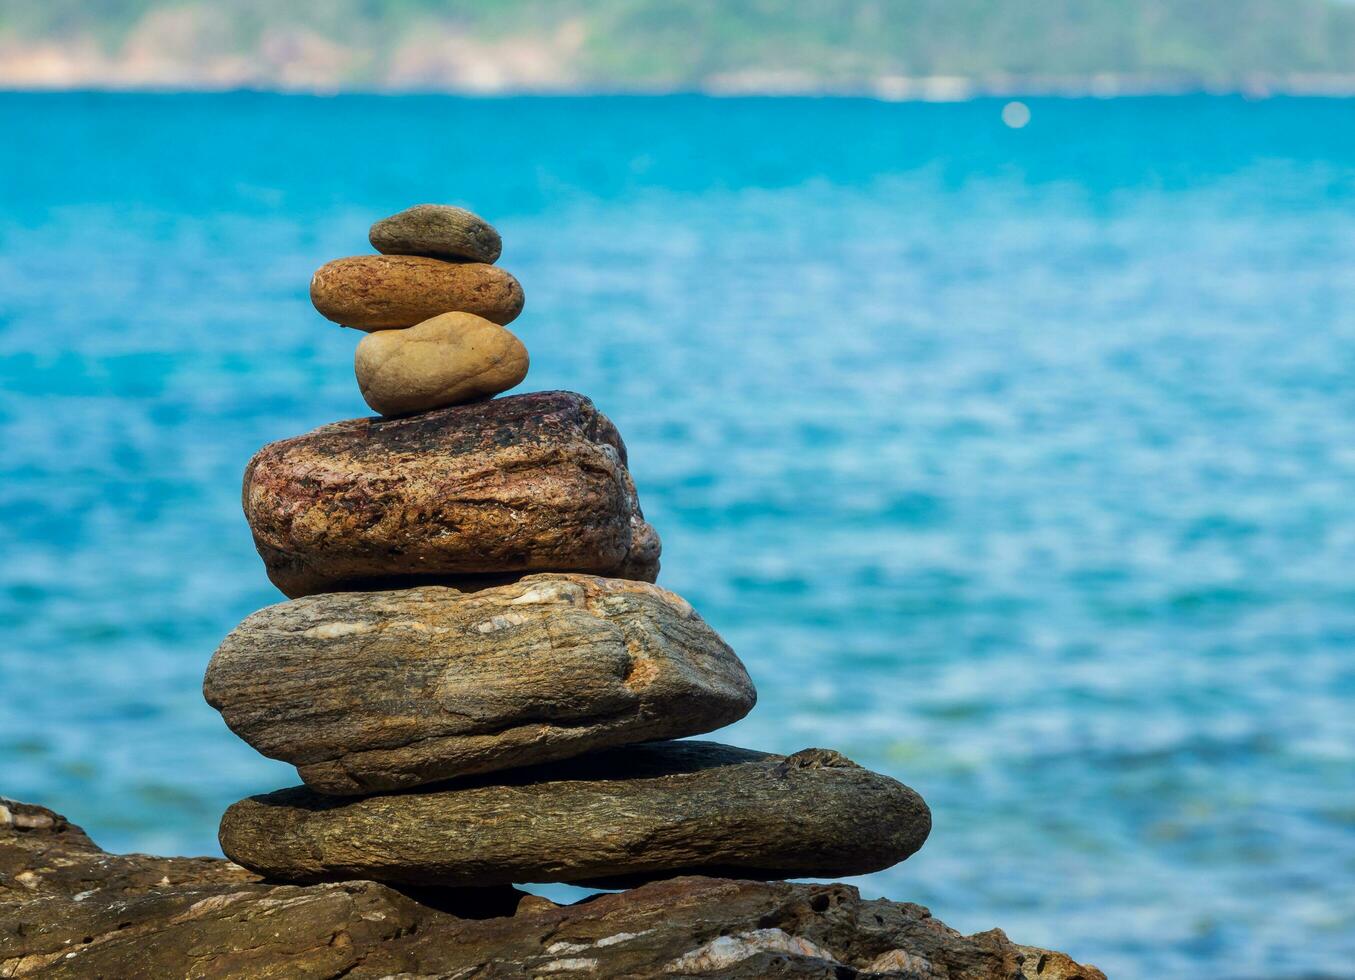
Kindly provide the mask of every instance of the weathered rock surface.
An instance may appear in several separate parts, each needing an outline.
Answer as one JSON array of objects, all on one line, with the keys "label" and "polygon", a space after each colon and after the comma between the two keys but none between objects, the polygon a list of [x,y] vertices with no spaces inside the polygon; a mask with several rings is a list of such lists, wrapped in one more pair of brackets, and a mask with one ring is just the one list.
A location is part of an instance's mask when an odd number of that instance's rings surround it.
[{"label": "weathered rock surface", "polygon": [[375,223],[369,231],[369,241],[377,251],[387,254],[417,255],[454,260],[468,260],[486,263],[494,263],[501,254],[501,239],[499,233],[480,217],[465,209],[446,205],[422,204],[414,206]]},{"label": "weathered rock surface", "polygon": [[208,668],[203,692],[234,732],[265,755],[295,764],[306,785],[322,793],[363,794],[511,767],[554,761],[599,748],[705,733],[742,718],[755,704],[754,688],[737,656],[683,599],[652,584],[579,575],[549,574],[469,593],[438,586],[388,592],[327,594],[294,600],[255,612],[224,640]]},{"label": "weathered rock surface", "polygon": [[963,937],[916,905],[863,899],[848,885],[799,885],[685,877],[560,907],[544,899],[515,892],[400,891],[369,881],[302,886],[268,884],[226,861],[105,854],[79,829],[47,809],[5,800],[0,811],[0,977],[101,978],[329,978],[424,977],[496,978],[541,976],[898,978],[902,980],[1104,980],[1104,975],[1059,953],[1015,945],[999,930]]},{"label": "weathered rock surface", "polygon": [[625,447],[613,424],[585,397],[565,391],[513,396],[396,419],[360,419],[337,423],[264,447],[249,464],[244,477],[243,507],[271,580],[290,598],[325,591],[386,587],[535,571],[577,571],[653,582],[658,573],[659,537],[644,520],[626,464]]},{"label": "weathered rock surface", "polygon": [[[80,828],[49,809],[0,797],[0,909],[55,898],[71,898],[97,890],[105,901],[129,898],[154,889],[184,885],[228,885],[257,881],[257,876],[237,865],[218,859],[153,857],[145,855],[111,856],[99,849]],[[5,944],[11,937],[0,929],[0,978],[13,975],[5,971]]]},{"label": "weathered rock surface", "polygon": [[524,298],[520,283],[506,271],[491,264],[450,262],[419,256],[393,255],[364,255],[333,260],[314,272],[310,287],[311,299],[316,309],[327,318],[342,325],[368,331],[409,327],[445,312],[469,312],[502,325],[511,322],[522,310]]},{"label": "weathered rock surface", "polygon": [[408,328],[371,332],[359,343],[355,355],[355,372],[361,393],[369,406],[382,415],[400,415],[463,403],[497,395],[521,383],[529,370],[529,354],[520,340],[507,329],[472,313],[445,313]]},{"label": "weathered rock surface", "polygon": [[356,877],[420,885],[485,886],[551,881],[609,885],[694,873],[768,879],[861,874],[891,866],[918,850],[930,830],[930,813],[919,795],[896,781],[861,768],[835,752],[815,749],[783,757],[706,742],[676,741],[613,749],[542,767],[510,771],[416,792],[345,801],[296,788],[242,800],[226,810],[219,833],[223,851],[235,861],[273,879],[296,881],[342,880]]}]

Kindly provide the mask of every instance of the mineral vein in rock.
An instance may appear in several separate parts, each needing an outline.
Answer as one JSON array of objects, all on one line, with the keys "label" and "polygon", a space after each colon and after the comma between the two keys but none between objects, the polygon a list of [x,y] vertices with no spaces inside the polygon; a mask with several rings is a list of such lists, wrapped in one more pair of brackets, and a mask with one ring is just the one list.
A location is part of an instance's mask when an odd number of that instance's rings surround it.
[{"label": "mineral vein in rock", "polygon": [[208,668],[203,692],[235,732],[263,754],[295,764],[308,786],[325,793],[353,794],[401,788],[463,775],[566,758],[594,749],[708,732],[743,717],[755,703],[754,687],[734,653],[683,599],[652,584],[574,574],[530,575],[514,583],[470,592],[435,586],[388,592],[328,594],[281,603],[253,614],[224,640]]},{"label": "mineral vein in rock", "polygon": [[575,571],[651,581],[658,575],[659,537],[644,520],[626,462],[625,448],[614,426],[583,396],[567,392],[544,392],[508,397],[395,419],[358,419],[324,426],[311,433],[265,446],[247,466],[243,490],[244,511],[271,580],[288,596],[540,571]]}]

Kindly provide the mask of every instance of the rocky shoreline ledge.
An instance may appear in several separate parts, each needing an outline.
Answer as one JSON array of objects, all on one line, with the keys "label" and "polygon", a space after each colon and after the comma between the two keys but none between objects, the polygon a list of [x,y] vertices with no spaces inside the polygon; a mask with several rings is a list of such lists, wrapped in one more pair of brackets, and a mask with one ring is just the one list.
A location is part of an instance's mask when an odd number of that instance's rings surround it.
[{"label": "rocky shoreline ledge", "polygon": [[697,876],[675,878],[562,906],[512,888],[444,889],[399,888],[363,879],[304,886],[270,883],[226,859],[109,855],[66,818],[43,807],[0,799],[0,977],[404,978],[586,977],[891,978],[898,980],[1105,980],[1101,972],[1059,953],[1013,943],[998,929],[964,937],[915,904],[863,899],[850,885],[770,883]]}]

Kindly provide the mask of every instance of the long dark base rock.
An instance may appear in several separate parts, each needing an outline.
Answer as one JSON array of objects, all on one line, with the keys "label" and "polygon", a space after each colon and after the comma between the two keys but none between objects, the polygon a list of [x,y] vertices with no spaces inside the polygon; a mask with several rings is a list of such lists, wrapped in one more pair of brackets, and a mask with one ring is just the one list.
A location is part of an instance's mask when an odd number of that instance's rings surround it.
[{"label": "long dark base rock", "polygon": [[306,882],[360,878],[420,885],[489,886],[528,882],[569,882],[609,887],[689,873],[766,879],[855,875],[887,868],[914,853],[930,833],[930,812],[920,796],[895,780],[866,770],[837,753],[813,748],[785,758],[708,742],[674,741],[613,749],[555,764],[471,778],[435,788],[347,801],[297,788],[245,799],[229,808],[221,821],[220,842],[228,857],[275,880]]},{"label": "long dark base rock", "polygon": [[563,907],[509,890],[477,891],[474,909],[461,891],[405,893],[369,880],[306,886],[270,885],[227,861],[105,854],[81,830],[47,809],[5,800],[0,811],[0,977],[87,978],[372,978],[389,976],[494,978],[539,976],[668,977],[946,978],[960,980],[1104,980],[1104,974],[1058,953],[1013,944],[999,929],[967,937],[950,929],[918,905],[863,899],[846,885],[794,885],[687,876]]}]

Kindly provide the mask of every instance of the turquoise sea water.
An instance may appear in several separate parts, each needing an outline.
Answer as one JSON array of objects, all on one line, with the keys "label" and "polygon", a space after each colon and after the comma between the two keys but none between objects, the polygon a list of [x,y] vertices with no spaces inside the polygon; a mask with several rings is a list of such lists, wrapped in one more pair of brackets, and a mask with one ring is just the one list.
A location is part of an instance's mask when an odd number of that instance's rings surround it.
[{"label": "turquoise sea water", "polygon": [[0,657],[0,793],[62,809],[109,848],[215,854],[215,820],[233,799],[295,781],[233,737],[200,698],[201,673],[218,640],[250,611],[281,598],[267,583],[238,508],[241,468],[262,443],[365,412],[350,370],[356,335],[325,322],[307,304],[308,275],[326,259],[364,251],[370,221],[416,201],[462,202],[496,222],[528,299],[516,330],[533,354],[527,386],[587,392],[621,427],[647,514],[665,539],[663,583],[686,596],[743,656],[761,692],[757,710],[720,738],[770,750],[830,745],[919,789],[935,811],[933,838],[913,860],[859,882],[864,891],[923,903],[966,932],[1001,926],[1020,942],[1058,946],[1121,977],[1355,977],[1355,103],[1336,100],[1035,100],[1027,129],[1004,128],[998,102],[915,106],[847,100],[311,98],[241,96],[0,95]]}]

